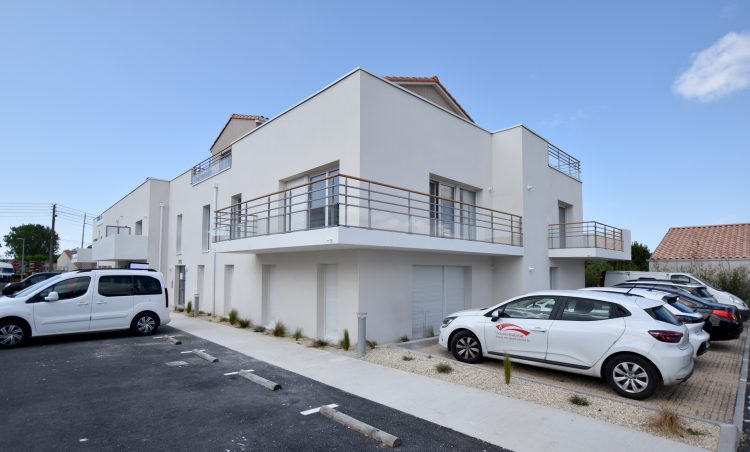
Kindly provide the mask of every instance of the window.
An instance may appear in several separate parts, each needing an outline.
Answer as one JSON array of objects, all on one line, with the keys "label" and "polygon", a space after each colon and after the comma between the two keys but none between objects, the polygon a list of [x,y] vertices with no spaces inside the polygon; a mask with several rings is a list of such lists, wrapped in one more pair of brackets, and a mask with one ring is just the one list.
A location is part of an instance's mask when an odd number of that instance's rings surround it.
[{"label": "window", "polygon": [[662,306],[656,306],[656,307],[645,310],[650,316],[656,320],[677,326],[682,325],[680,321],[676,319],[672,313]]},{"label": "window", "polygon": [[130,235],[131,231],[130,232],[130,227],[124,226],[106,226],[106,235],[107,237],[115,235]]},{"label": "window", "polygon": [[204,205],[202,208],[202,251],[209,251],[210,237],[210,205]]},{"label": "window", "polygon": [[248,235],[242,231],[244,221],[242,217],[242,197],[240,193],[231,197],[230,218],[230,239],[234,239],[246,237]]},{"label": "window", "polygon": [[135,223],[135,235],[142,235],[142,230],[143,224],[142,220],[140,220]]},{"label": "window", "polygon": [[103,296],[109,297],[124,296],[132,295],[133,291],[133,276],[117,275],[113,275],[111,276],[102,276],[99,280],[99,284],[98,293]]},{"label": "window", "polygon": [[48,287],[39,293],[36,297],[38,301],[41,301],[52,292],[57,292],[60,300],[76,298],[84,295],[88,292],[88,288],[90,283],[90,277],[80,277],[76,278],[72,278],[61,281],[53,285]]},{"label": "window", "polygon": [[330,226],[337,226],[339,223],[339,201],[338,197],[339,193],[339,177],[333,177],[338,175],[338,169],[335,169],[315,175],[309,177],[308,200],[308,228],[312,229]]},{"label": "window", "polygon": [[431,235],[446,237],[458,237],[471,240],[476,239],[476,191],[436,180],[430,180],[430,193],[432,197],[430,201]]},{"label": "window", "polygon": [[147,276],[140,276],[136,275],[134,278],[134,295],[160,295],[162,292],[162,288],[160,282],[155,278]]},{"label": "window", "polygon": [[182,222],[183,218],[182,214],[178,214],[176,221],[176,254],[181,254],[182,250]]},{"label": "window", "polygon": [[557,300],[553,297],[539,296],[541,297],[532,297],[514,301],[507,304],[500,308],[500,317],[508,318],[529,319],[549,319],[552,313],[555,304]]},{"label": "window", "polygon": [[604,320],[612,318],[622,317],[622,312],[617,305],[601,301],[595,300],[576,298],[568,298],[562,313],[561,320],[576,321],[589,321]]}]

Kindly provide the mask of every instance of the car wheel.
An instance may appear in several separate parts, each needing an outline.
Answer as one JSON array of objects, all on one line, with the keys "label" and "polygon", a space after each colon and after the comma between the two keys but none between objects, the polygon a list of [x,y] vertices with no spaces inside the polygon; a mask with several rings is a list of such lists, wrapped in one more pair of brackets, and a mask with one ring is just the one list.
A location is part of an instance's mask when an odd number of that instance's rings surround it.
[{"label": "car wheel", "polygon": [[6,320],[0,321],[0,348],[10,348],[19,346],[26,340],[29,335],[26,327],[22,322],[10,319],[11,320]]},{"label": "car wheel", "polygon": [[621,355],[608,362],[605,371],[606,381],[618,394],[627,398],[639,400],[650,397],[656,390],[660,383],[657,371],[653,365],[645,359],[635,355]]},{"label": "car wheel", "polygon": [[151,335],[155,333],[158,327],[158,321],[157,317],[153,314],[149,312],[145,312],[137,315],[134,319],[131,326],[132,333],[136,335],[143,336]]},{"label": "car wheel", "polygon": [[482,359],[481,345],[475,335],[467,331],[461,331],[454,336],[451,343],[451,349],[455,358],[459,361],[472,364],[477,363]]}]

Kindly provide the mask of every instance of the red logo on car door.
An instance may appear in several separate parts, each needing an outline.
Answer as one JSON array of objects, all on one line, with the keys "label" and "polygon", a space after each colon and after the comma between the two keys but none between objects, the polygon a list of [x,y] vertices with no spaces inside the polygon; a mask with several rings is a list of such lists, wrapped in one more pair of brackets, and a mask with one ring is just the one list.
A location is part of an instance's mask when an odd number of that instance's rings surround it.
[{"label": "red logo on car door", "polygon": [[522,334],[523,336],[527,336],[531,333],[517,325],[509,323],[504,323],[496,326],[499,332],[516,332]]}]

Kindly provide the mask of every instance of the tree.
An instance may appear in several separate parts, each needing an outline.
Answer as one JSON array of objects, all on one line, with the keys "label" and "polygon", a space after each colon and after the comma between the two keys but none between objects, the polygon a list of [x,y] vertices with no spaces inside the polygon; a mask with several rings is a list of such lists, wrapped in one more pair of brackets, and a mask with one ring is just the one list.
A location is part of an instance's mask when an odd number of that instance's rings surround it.
[{"label": "tree", "polygon": [[[11,227],[9,233],[3,237],[7,249],[5,254],[16,259],[20,259],[22,255],[23,238],[25,240],[25,256],[41,255],[48,256],[49,252],[51,232],[50,228],[46,226],[38,224],[25,224],[15,227]],[[53,255],[57,255],[59,247],[59,236],[55,232],[54,239]]]},{"label": "tree", "polygon": [[647,245],[639,243],[634,241],[631,246],[631,260],[636,270],[645,271],[649,271],[649,260],[651,256],[651,253]]}]

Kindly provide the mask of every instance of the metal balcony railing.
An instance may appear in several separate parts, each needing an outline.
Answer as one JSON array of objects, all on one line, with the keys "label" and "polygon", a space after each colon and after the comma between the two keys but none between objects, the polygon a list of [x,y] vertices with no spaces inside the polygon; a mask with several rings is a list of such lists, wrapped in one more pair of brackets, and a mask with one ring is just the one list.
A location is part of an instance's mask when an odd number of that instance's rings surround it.
[{"label": "metal balcony railing", "polygon": [[511,245],[522,246],[522,220],[520,216],[356,177],[340,174],[263,196],[215,211],[215,241],[221,241],[339,226],[360,228]]},{"label": "metal balcony railing", "polygon": [[577,180],[581,181],[581,162],[575,158],[553,145],[548,143],[548,165],[552,168]]},{"label": "metal balcony railing", "polygon": [[230,168],[232,163],[232,156],[231,149],[213,155],[207,159],[199,163],[192,168],[191,175],[191,182],[193,186],[217,174]]},{"label": "metal balcony railing", "polygon": [[622,229],[617,228],[593,221],[581,222],[557,224],[549,225],[548,233],[549,249],[583,248],[598,248],[619,251],[623,251],[623,233]]}]

